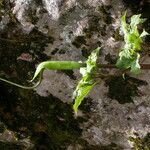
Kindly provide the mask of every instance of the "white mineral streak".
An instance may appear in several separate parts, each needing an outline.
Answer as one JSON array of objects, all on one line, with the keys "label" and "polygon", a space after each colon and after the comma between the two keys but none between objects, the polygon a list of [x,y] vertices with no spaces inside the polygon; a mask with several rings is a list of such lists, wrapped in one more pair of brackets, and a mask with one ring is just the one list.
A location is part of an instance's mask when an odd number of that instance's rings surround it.
[{"label": "white mineral streak", "polygon": [[67,8],[73,8],[71,7],[75,6],[76,2],[76,0],[68,0],[66,3]]},{"label": "white mineral streak", "polygon": [[13,14],[17,15],[16,16],[16,17],[23,27],[23,30],[27,32],[28,34],[34,27],[34,25],[29,21],[27,21],[27,17],[26,19],[25,14],[27,10],[28,9],[31,2],[31,0],[16,0],[15,3],[15,7],[13,9]]},{"label": "white mineral streak", "polygon": [[79,36],[83,34],[83,29],[87,27],[88,27],[88,18],[85,18],[81,20],[82,21],[77,22],[77,27],[75,31],[74,30],[74,35],[77,36]]},{"label": "white mineral streak", "polygon": [[59,4],[60,4],[62,0],[43,0],[43,2],[45,6],[45,7],[49,14],[52,20],[58,21],[56,20],[58,20],[60,16],[59,9]]}]

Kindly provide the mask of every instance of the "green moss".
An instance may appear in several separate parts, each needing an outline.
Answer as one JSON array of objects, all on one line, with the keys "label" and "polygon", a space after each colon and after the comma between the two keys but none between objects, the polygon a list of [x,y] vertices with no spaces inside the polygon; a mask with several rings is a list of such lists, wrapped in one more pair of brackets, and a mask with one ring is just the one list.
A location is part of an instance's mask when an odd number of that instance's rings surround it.
[{"label": "green moss", "polygon": [[150,133],[146,133],[148,134],[146,136],[142,138],[137,135],[137,137],[136,138],[132,137],[129,137],[129,139],[132,143],[133,142],[134,149],[137,150],[150,150]]}]

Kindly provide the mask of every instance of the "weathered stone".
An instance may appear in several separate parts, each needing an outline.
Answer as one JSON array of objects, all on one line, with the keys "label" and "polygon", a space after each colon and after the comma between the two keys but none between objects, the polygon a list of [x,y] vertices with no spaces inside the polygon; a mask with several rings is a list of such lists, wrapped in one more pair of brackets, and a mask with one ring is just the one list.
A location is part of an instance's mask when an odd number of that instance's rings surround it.
[{"label": "weathered stone", "polygon": [[[53,139],[52,142],[59,139],[55,136],[57,136],[63,138],[63,136],[70,142],[74,141],[76,143],[67,143],[69,149],[94,149],[108,149],[129,150],[134,146],[129,139],[133,130],[145,137],[150,130],[150,92],[149,94],[150,86],[150,71],[143,71],[134,81],[135,76],[129,75],[134,78],[126,78],[125,81],[120,79],[119,77],[114,80],[109,81],[111,85],[102,81],[101,84],[97,85],[90,94],[88,100],[84,102],[80,110],[81,118],[87,120],[79,124],[82,129],[82,138],[84,142],[75,139],[77,138],[77,133],[72,129],[76,135],[69,140],[70,134],[67,133],[72,131],[65,126],[66,131],[64,134],[63,129],[56,128],[56,132],[52,132],[52,127],[56,126],[56,122],[52,123],[49,123],[49,115],[46,111],[55,115],[56,115],[56,119],[60,124],[69,121],[65,114],[66,112],[70,112],[70,110],[63,113],[64,109],[57,110],[57,114],[55,114],[56,106],[53,102],[49,107],[47,100],[50,96],[51,100],[56,99],[61,101],[70,105],[73,103],[72,94],[77,82],[80,78],[79,71],[75,70],[71,72],[59,71],[50,71],[46,70],[44,73],[41,85],[35,89],[36,93],[41,96],[41,100],[44,96],[47,102],[41,101],[34,95],[32,100],[31,95],[27,95],[22,91],[19,92],[20,96],[17,97],[24,97],[28,101],[23,103],[27,107],[19,106],[17,108],[17,113],[21,113],[24,118],[32,118],[34,123],[33,123],[36,128],[38,123],[39,130],[34,129],[34,135],[38,135],[41,131],[43,137],[47,136]],[[127,8],[129,16],[137,12],[131,12],[132,8],[128,7],[126,8],[123,0],[55,0],[43,0],[39,1],[31,0],[15,0],[10,2],[12,3],[12,14],[16,16],[17,21],[15,29],[11,34],[9,33],[7,38],[10,38],[13,33],[20,32],[20,37],[25,35],[34,36],[27,42],[25,36],[23,44],[30,49],[25,52],[22,45],[23,51],[16,55],[19,56],[23,53],[27,53],[32,55],[32,61],[38,62],[45,61],[45,59],[56,60],[66,60],[85,61],[87,57],[93,49],[99,46],[102,46],[102,52],[99,61],[103,63],[107,63],[110,61],[105,57],[108,56],[114,60],[117,56],[120,48],[124,43],[121,36],[123,31],[120,31],[120,18]],[[1,31],[6,30],[8,25],[12,18],[7,14],[3,14],[0,24]],[[121,94],[116,91],[115,93],[117,96],[110,95],[110,90],[115,86],[113,90],[120,89],[119,91],[125,92],[131,90],[126,97],[126,93]],[[27,68],[22,67],[23,73],[21,74],[19,69],[16,73],[20,78]],[[56,143],[51,143],[59,149],[65,149],[65,148]],[[143,62],[150,63],[148,55]],[[31,104],[35,100],[43,104]],[[84,111],[84,107],[88,107],[90,104],[90,109]],[[40,149],[45,148],[49,149],[49,144],[42,148],[43,144]],[[144,4],[137,4],[136,9],[140,6],[144,6]],[[9,58],[11,58],[11,53],[14,53],[14,50],[10,51]],[[117,81],[121,83],[121,87],[118,87]],[[39,128],[44,125],[44,131]],[[63,139],[57,142],[64,143]],[[44,120],[45,125],[39,121]],[[114,73],[110,70],[106,70],[110,73]],[[64,105],[68,110],[68,105],[64,104]],[[30,76],[34,72],[29,72]],[[60,109],[64,103],[61,103],[60,107]],[[46,108],[41,112],[41,108]],[[43,35],[38,37],[39,33]],[[33,138],[36,142],[39,140]],[[31,65],[27,70],[31,69]],[[18,103],[22,104],[18,99]],[[70,120],[73,116],[69,116]],[[47,129],[49,133],[45,133]],[[39,122],[36,122],[37,117]],[[21,61],[23,64],[23,58]],[[24,109],[29,109],[29,111]]]}]

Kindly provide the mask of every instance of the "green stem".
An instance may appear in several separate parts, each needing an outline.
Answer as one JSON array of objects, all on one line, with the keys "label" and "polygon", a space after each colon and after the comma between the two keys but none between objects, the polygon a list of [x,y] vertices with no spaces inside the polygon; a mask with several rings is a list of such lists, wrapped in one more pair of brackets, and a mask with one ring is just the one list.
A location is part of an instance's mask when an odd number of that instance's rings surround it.
[{"label": "green stem", "polygon": [[[64,62],[59,62],[60,64],[56,66],[56,62],[51,62],[51,66],[47,65],[50,63],[46,62],[45,61],[44,67],[45,65],[45,69],[54,70],[67,70],[80,69],[82,67],[86,67],[86,63],[82,63],[67,61],[62,61]],[[41,69],[43,70],[38,73],[39,74],[39,78],[38,82],[34,85],[30,87],[21,85],[10,81],[2,78],[0,78],[0,80],[9,84],[16,86],[20,88],[26,89],[30,90],[28,89],[33,89],[37,87],[41,82],[42,78],[42,76],[44,69]],[[97,64],[98,68],[106,68],[111,69],[115,68],[113,69],[118,69],[115,65],[107,64],[98,64],[98,66]],[[139,64],[141,65],[141,69],[150,69],[150,64]],[[72,64],[69,67],[68,63]]]},{"label": "green stem", "polygon": [[[98,64],[98,66],[97,64],[98,68],[103,68],[114,69],[112,68],[117,69],[119,69],[115,66],[117,65],[105,64]],[[141,68],[141,69],[145,70],[150,69],[150,64],[140,64]]]},{"label": "green stem", "polygon": [[42,79],[42,74],[41,72],[38,82],[37,80],[37,84],[36,82],[33,86],[26,86],[15,83],[5,79],[1,78],[0,79],[2,81],[17,87],[24,89],[30,90],[35,88],[41,83]]}]

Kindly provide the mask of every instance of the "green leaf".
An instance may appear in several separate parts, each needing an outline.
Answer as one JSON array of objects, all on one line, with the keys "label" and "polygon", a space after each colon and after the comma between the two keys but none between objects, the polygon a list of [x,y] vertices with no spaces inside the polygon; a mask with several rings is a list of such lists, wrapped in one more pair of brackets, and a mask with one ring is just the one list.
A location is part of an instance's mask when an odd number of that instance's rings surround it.
[{"label": "green leaf", "polygon": [[121,69],[126,69],[131,68],[131,72],[136,74],[140,72],[140,66],[139,62],[140,56],[138,52],[139,51],[141,50],[142,38],[147,35],[149,34],[144,30],[143,31],[141,34],[139,33],[137,25],[144,22],[147,19],[141,19],[141,14],[137,15],[133,15],[131,18],[131,20],[130,24],[127,24],[126,21],[126,12],[122,17],[121,19],[122,27],[124,34],[124,38],[125,44],[123,48],[121,50],[119,54],[119,59],[117,61],[116,66]]},{"label": "green leaf", "polygon": [[122,59],[118,59],[116,65],[119,69],[126,69],[130,68],[131,63],[130,59],[126,58],[127,57],[122,57]]},{"label": "green leaf", "polygon": [[139,18],[141,17],[141,14],[137,14],[139,15],[133,15],[131,18],[131,23],[130,24],[131,28],[133,28],[137,26],[139,24],[144,22],[146,20],[144,19]]},{"label": "green leaf", "polygon": [[139,56],[138,52],[134,60],[132,61],[131,66],[131,72],[135,74],[139,74],[140,72],[140,68],[141,68],[139,64],[140,54]]},{"label": "green leaf", "polygon": [[121,18],[122,25],[122,29],[125,35],[128,33],[128,24],[126,22],[126,11],[125,13]]},{"label": "green leaf", "polygon": [[74,105],[73,106],[74,111],[77,113],[78,109],[78,107],[79,107],[81,103],[88,94],[93,88],[95,85],[96,84],[85,85],[87,84],[83,85],[82,84],[82,89],[80,86],[80,91],[79,89],[78,94],[75,101],[76,101]]},{"label": "green leaf", "polygon": [[141,37],[143,37],[149,35],[149,33],[144,30],[143,31],[140,36]]},{"label": "green leaf", "polygon": [[29,82],[31,82],[36,78],[37,78],[39,74],[43,71],[44,71],[45,67],[44,68],[45,62],[43,62],[39,64],[37,68],[31,81]]},{"label": "green leaf", "polygon": [[73,98],[75,98],[75,105],[74,103],[73,108],[76,114],[78,110],[78,108],[83,100],[93,88],[95,86],[96,82],[95,83],[94,78],[96,74],[97,67],[96,63],[97,59],[100,49],[101,48],[98,48],[94,50],[88,58],[87,62],[86,60],[86,65],[88,66],[84,67],[83,66],[80,70],[80,74],[81,73],[83,77],[82,78],[78,84],[73,94]]}]

